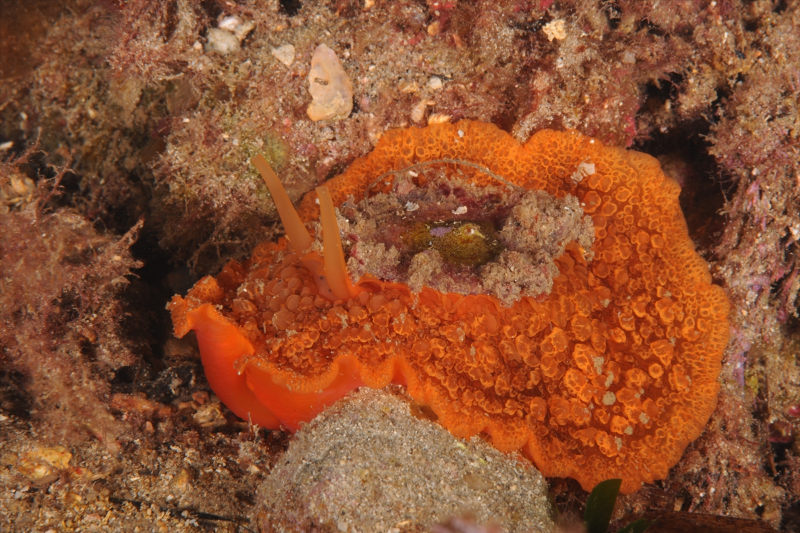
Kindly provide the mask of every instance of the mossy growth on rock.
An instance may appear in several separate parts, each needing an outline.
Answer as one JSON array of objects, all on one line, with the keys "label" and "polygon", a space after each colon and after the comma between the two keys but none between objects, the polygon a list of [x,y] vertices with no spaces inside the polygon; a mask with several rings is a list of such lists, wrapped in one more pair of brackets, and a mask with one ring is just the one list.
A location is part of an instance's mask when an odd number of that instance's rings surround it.
[{"label": "mossy growth on rock", "polygon": [[591,218],[585,214],[576,198],[569,195],[559,198],[542,191],[526,191],[498,182],[498,186],[478,188],[460,180],[458,171],[433,166],[397,179],[383,191],[357,203],[347,202],[341,206],[338,222],[342,232],[347,262],[352,279],[357,280],[366,274],[406,284],[417,293],[427,286],[443,292],[493,295],[508,307],[524,296],[533,297],[550,292],[553,278],[558,272],[554,260],[564,253],[566,245],[575,240],[583,250],[589,250],[594,236]]}]

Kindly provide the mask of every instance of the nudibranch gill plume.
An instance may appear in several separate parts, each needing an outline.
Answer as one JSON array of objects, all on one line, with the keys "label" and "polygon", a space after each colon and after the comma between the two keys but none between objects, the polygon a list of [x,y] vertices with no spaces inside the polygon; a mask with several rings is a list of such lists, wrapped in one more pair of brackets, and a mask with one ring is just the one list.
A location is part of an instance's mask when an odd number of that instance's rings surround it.
[{"label": "nudibranch gill plume", "polygon": [[663,174],[657,161],[648,155],[612,147],[573,131],[538,131],[523,145],[492,124],[465,121],[386,132],[372,153],[355,161],[348,170],[305,196],[296,210],[264,158],[253,159],[268,185],[286,231],[286,239],[258,246],[249,261],[228,263],[217,276],[202,278],[185,297],[175,296],[169,306],[178,338],[194,329],[210,387],[234,413],[263,427],[294,430],[354,388],[402,384],[414,401],[430,407],[444,427],[460,438],[483,433],[501,451],[522,450],[545,476],[575,478],[587,491],[606,478],[622,478],[625,494],[666,476],[690,442],[699,436],[716,405],[722,355],[729,337],[729,304],[721,288],[712,284],[707,264],[696,254],[678,203],[679,186]]}]

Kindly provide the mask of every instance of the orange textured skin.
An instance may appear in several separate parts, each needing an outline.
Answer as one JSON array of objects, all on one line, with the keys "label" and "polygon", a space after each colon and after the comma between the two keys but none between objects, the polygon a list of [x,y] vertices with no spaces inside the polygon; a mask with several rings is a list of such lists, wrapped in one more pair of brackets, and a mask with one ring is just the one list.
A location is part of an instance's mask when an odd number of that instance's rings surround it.
[{"label": "orange textured skin", "polygon": [[[688,444],[700,434],[716,405],[722,354],[729,337],[729,304],[721,288],[712,285],[707,265],[694,251],[678,201],[679,186],[663,174],[655,158],[607,146],[575,132],[539,131],[524,146],[491,124],[464,122],[387,132],[371,154],[354,162],[347,172],[326,183],[337,206],[350,195],[360,200],[379,176],[425,161],[445,159],[472,162],[522,187],[578,196],[595,225],[594,260],[587,262],[574,242],[557,261],[560,270],[550,294],[503,308],[494,297],[442,294],[428,288],[415,295],[405,286],[365,277],[357,285],[362,292],[348,301],[331,302],[319,297],[313,279],[284,241],[259,246],[246,264],[230,262],[216,278],[204,278],[183,298],[175,296],[170,306],[177,337],[195,329],[211,387],[236,414],[266,427],[294,429],[351,389],[363,385],[380,389],[391,382],[404,384],[412,398],[431,407],[443,425],[460,438],[486,432],[500,451],[523,450],[545,476],[574,477],[588,491],[604,479],[622,477],[624,494],[666,476]],[[298,210],[305,221],[318,217],[315,192],[305,196]],[[475,184],[497,184],[492,178],[470,166],[457,166]],[[583,161],[593,163],[597,172],[577,182],[571,178]],[[233,352],[222,355],[222,345],[234,346]],[[225,330],[230,338],[210,333]]]}]

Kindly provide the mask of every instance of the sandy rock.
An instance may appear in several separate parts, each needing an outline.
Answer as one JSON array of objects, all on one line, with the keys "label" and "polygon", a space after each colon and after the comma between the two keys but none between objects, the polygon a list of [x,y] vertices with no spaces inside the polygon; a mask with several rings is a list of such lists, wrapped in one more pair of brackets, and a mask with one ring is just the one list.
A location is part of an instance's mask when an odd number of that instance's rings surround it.
[{"label": "sandy rock", "polygon": [[348,117],[353,108],[353,86],[335,53],[324,44],[320,44],[316,49],[312,58],[311,67],[308,78],[310,86],[309,90],[313,99],[307,110],[308,117],[313,121],[326,120],[340,120]]},{"label": "sandy rock", "polygon": [[499,523],[508,532],[550,532],[553,528],[547,485],[540,473],[521,457],[504,455],[477,437],[469,441],[458,439],[436,423],[423,419],[425,412],[417,407],[414,412],[403,399],[389,392],[365,388],[332,406],[297,433],[288,450],[260,487],[258,517],[262,531],[312,531],[336,533],[343,531],[391,531],[393,527],[407,531],[421,531],[450,518],[469,514],[477,524]]}]

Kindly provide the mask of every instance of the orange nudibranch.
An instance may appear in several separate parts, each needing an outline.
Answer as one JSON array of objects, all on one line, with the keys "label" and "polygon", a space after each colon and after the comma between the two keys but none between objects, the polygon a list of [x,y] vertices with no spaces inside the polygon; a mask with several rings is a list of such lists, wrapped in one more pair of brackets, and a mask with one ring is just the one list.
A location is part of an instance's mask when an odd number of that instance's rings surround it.
[{"label": "orange nudibranch", "polygon": [[[655,158],[608,146],[576,132],[540,131],[523,145],[491,124],[463,121],[387,132],[371,154],[354,162],[349,169],[302,199],[296,211],[274,173],[259,155],[252,161],[265,178],[286,230],[286,239],[260,245],[245,263],[232,261],[215,277],[202,278],[185,297],[175,296],[169,305],[177,337],[194,330],[209,384],[220,400],[238,416],[264,427],[295,430],[352,389],[400,383],[417,402],[430,406],[442,425],[460,438],[485,433],[500,451],[522,450],[546,477],[575,477],[587,491],[606,478],[622,478],[624,494],[666,476],[688,444],[700,434],[716,405],[722,354],[729,337],[728,302],[721,288],[712,284],[707,265],[694,250],[678,202],[679,187],[663,174]],[[524,191],[545,191],[553,220],[560,220],[554,209],[580,209],[594,237],[589,250],[574,241],[564,243],[551,265],[519,263],[524,251],[500,252],[510,234],[490,227],[511,212],[528,213],[518,202]],[[368,248],[356,235],[344,249],[335,208],[350,210],[371,198],[396,199],[397,223],[372,229],[406,251],[388,253],[389,246]],[[406,283],[380,261],[425,274],[449,287],[480,287],[478,273],[503,291],[518,282],[513,273],[545,279],[546,292],[521,294],[510,304],[487,291],[452,292]],[[461,258],[478,236],[493,243],[482,266],[455,266],[442,259],[452,249],[423,249],[410,261],[410,248],[448,233]],[[347,269],[369,262],[388,277],[368,272],[353,282]],[[433,197],[459,200],[452,212],[424,203]],[[304,224],[320,219],[323,239],[316,242]],[[554,223],[547,231],[555,240],[568,230]],[[424,180],[435,174],[459,184]]]}]

